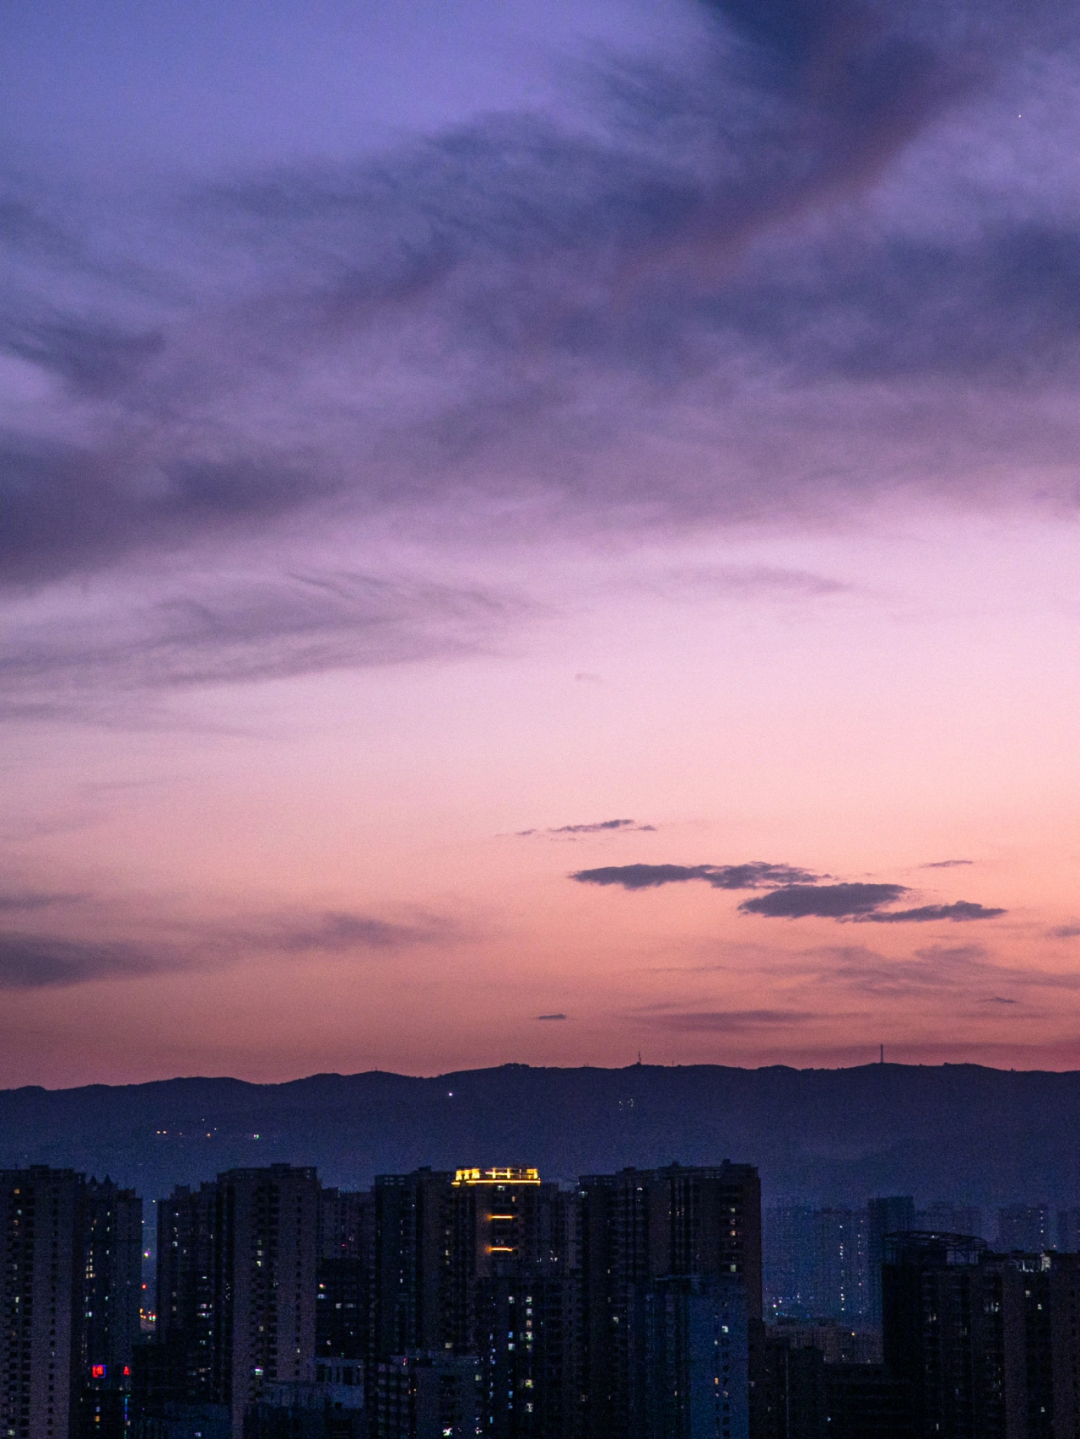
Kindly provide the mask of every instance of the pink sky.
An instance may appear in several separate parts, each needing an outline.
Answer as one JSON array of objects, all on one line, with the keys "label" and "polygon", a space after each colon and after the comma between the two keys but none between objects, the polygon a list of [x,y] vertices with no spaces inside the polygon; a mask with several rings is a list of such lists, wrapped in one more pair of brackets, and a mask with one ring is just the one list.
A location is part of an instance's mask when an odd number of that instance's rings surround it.
[{"label": "pink sky", "polygon": [[[774,32],[749,4],[604,7],[585,26],[569,7],[538,37],[524,9],[470,5],[450,27],[400,13],[365,35],[337,4],[277,17],[305,43],[253,59],[247,6],[222,7],[221,76],[205,78],[206,33],[164,40],[147,17],[116,52],[120,6],[95,7],[76,53],[50,4],[7,41],[11,73],[129,76],[131,112],[102,109],[88,131],[74,99],[43,130],[30,86],[19,88],[5,144],[20,155],[12,202],[25,221],[0,382],[10,453],[0,556],[6,636],[0,649],[0,1085],[118,1082],[200,1072],[263,1079],[380,1067],[422,1073],[499,1063],[858,1063],[873,1059],[1080,1068],[1080,803],[1074,273],[1075,46],[1003,11],[985,31],[975,77],[911,7],[853,40],[830,5],[810,29]],[[773,916],[739,906],[789,892],[782,876],[739,891],[689,877],[638,889],[571,876],[624,866],[737,866],[756,862],[808,872],[810,886],[902,885],[861,913]],[[235,70],[253,96],[226,154],[208,124]],[[326,46],[329,32],[381,82],[361,98]],[[274,69],[304,102],[288,137],[274,120]],[[471,57],[472,89],[428,86],[457,53]],[[847,86],[859,65],[876,78],[872,102]],[[834,22],[855,49],[834,72]],[[185,114],[198,115],[191,151],[179,154]],[[68,135],[67,174],[49,176]],[[127,181],[109,167],[123,140]]]}]

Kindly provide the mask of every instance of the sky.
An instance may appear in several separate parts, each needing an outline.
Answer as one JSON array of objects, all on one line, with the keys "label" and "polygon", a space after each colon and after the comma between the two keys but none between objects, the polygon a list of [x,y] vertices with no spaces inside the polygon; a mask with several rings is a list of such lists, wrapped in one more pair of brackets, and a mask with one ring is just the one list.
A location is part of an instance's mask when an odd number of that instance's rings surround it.
[{"label": "sky", "polygon": [[1060,0],[591,0],[159,0],[0,0],[3,295],[0,318],[0,1086],[120,1083],[199,1073],[274,1081],[330,1070],[430,1073],[495,1064],[858,1064],[875,1060],[1080,1069],[1080,574],[1077,519],[1080,500],[1080,16]]}]

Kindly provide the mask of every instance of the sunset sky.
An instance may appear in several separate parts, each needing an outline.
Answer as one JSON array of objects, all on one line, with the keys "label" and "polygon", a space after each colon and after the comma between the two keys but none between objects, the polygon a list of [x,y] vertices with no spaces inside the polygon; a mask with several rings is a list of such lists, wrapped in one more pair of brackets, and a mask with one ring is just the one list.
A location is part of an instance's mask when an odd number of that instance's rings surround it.
[{"label": "sunset sky", "polygon": [[377,1067],[421,1074],[506,1062],[850,1065],[878,1059],[1080,1069],[1080,13],[1060,0],[544,0],[7,0],[1,31],[4,267],[0,360],[0,1086],[123,1082],[195,1073],[268,1080]]}]

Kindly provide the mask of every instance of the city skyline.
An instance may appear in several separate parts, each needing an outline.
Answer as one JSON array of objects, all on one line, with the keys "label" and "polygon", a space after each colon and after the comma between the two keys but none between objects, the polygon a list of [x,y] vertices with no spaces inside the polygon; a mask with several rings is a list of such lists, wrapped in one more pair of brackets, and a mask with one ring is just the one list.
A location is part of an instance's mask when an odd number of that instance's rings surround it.
[{"label": "city skyline", "polygon": [[530,1164],[462,1165],[379,1174],[365,1191],[328,1186],[311,1165],[242,1166],[173,1187],[145,1212],[141,1193],[61,1167],[0,1168],[0,1301],[8,1318],[0,1342],[3,1422],[22,1439],[82,1439],[194,1432],[206,1439],[275,1439],[292,1425],[319,1439],[612,1439],[672,1439],[697,1432],[720,1439],[861,1439],[984,1438],[1007,1422],[1021,1439],[1072,1434],[1080,1422],[1077,1350],[1079,1208],[1060,1213],[1055,1244],[1046,1205],[1000,1208],[996,1247],[987,1245],[978,1210],[945,1202],[917,1212],[910,1194],[871,1198],[859,1209],[782,1204],[763,1209],[758,1167],[726,1161],[588,1173],[564,1187]]},{"label": "city skyline", "polygon": [[873,1060],[1080,1069],[1077,464],[1076,127],[1080,24],[1062,6],[836,0],[613,0],[548,6],[223,0],[214,10],[44,1],[10,14],[0,45],[8,293],[0,342],[3,466],[0,482],[0,991],[0,1088],[138,1082],[194,1073],[266,1081],[377,1069],[424,1075],[504,1063],[850,1066]]}]

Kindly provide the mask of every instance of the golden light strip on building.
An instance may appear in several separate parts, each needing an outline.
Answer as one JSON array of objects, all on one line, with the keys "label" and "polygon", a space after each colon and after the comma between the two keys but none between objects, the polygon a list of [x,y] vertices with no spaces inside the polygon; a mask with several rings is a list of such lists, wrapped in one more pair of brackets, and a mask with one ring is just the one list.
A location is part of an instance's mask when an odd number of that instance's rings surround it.
[{"label": "golden light strip on building", "polygon": [[456,1170],[453,1186],[469,1186],[493,1184],[537,1185],[541,1183],[538,1169],[507,1166],[484,1169],[474,1168],[464,1168]]}]

